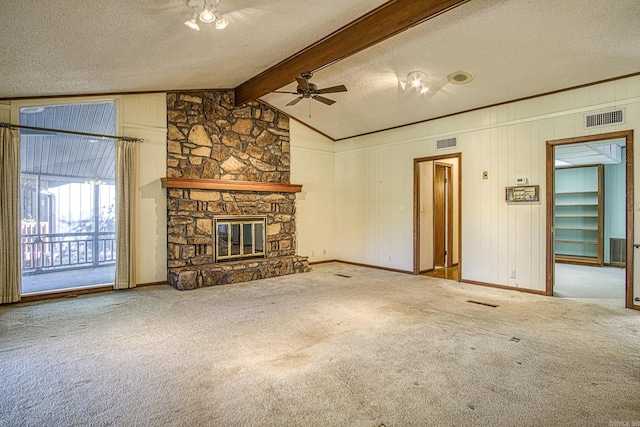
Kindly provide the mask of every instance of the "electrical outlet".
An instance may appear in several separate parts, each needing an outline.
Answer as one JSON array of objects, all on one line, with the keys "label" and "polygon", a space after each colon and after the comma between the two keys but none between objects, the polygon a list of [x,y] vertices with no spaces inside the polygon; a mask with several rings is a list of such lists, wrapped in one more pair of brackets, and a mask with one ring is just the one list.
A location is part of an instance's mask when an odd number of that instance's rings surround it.
[{"label": "electrical outlet", "polygon": [[311,253],[311,257],[314,257],[315,255],[315,251],[312,251]]},{"label": "electrical outlet", "polygon": [[488,179],[488,171],[483,171],[482,176],[482,177],[484,180]]},{"label": "electrical outlet", "polygon": [[509,277],[511,278],[515,278],[516,276],[516,271],[514,270],[510,270]]},{"label": "electrical outlet", "polygon": [[326,249],[323,248],[322,250],[322,254],[325,255],[326,255]]},{"label": "electrical outlet", "polygon": [[390,262],[392,261],[392,257],[391,254],[389,254],[388,259],[389,263]]}]

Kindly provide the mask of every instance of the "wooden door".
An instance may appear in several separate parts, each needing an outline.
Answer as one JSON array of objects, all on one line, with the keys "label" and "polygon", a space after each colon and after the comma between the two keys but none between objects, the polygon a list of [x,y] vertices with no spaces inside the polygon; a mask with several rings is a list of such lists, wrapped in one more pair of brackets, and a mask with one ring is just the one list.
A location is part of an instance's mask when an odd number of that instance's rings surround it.
[{"label": "wooden door", "polygon": [[452,230],[452,206],[451,183],[451,165],[440,163],[434,163],[434,187],[433,191],[434,199],[434,266],[450,267],[452,264],[450,248],[451,248]]}]

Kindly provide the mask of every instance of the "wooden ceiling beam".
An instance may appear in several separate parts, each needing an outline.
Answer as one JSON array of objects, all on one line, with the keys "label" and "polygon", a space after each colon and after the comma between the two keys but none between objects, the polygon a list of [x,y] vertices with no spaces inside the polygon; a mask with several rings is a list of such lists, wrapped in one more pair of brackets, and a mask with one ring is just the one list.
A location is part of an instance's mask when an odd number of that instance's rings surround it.
[{"label": "wooden ceiling beam", "polygon": [[315,71],[356,53],[470,0],[391,0],[370,12],[247,81],[235,88],[235,104],[240,105],[257,99],[292,82],[304,71]]}]

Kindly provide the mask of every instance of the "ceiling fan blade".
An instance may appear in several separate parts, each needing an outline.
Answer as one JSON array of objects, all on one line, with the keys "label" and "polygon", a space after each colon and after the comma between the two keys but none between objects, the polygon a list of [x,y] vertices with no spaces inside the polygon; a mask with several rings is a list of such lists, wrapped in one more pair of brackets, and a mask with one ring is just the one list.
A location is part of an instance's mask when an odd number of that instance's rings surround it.
[{"label": "ceiling fan blade", "polygon": [[338,85],[340,86],[336,86],[320,89],[316,92],[319,94],[345,92],[347,91],[347,88],[343,85]]},{"label": "ceiling fan blade", "polygon": [[323,103],[327,105],[331,105],[335,103],[336,101],[320,96],[313,96],[313,100],[314,99]]},{"label": "ceiling fan blade", "polygon": [[287,106],[291,106],[295,105],[301,101],[305,97],[300,97],[296,98],[292,101],[285,105]]},{"label": "ceiling fan blade", "polygon": [[299,95],[298,94],[298,92],[279,91],[273,91],[272,93],[289,94]]},{"label": "ceiling fan blade", "polygon": [[303,89],[307,90],[309,89],[309,85],[307,80],[303,78],[299,77],[296,77],[296,81],[298,82],[298,86]]}]

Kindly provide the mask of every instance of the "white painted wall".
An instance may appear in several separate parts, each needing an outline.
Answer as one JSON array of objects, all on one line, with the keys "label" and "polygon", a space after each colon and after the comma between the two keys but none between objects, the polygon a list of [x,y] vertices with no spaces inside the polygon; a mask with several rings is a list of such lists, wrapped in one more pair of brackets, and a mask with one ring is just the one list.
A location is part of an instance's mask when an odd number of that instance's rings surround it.
[{"label": "white painted wall", "polygon": [[136,227],[137,231],[137,282],[141,284],[166,281],[167,275],[167,229],[166,190],[162,188],[160,179],[166,176],[166,117],[166,93],[154,94],[126,95],[122,97],[122,135],[144,139],[143,143],[139,145],[137,215]]},{"label": "white painted wall", "polygon": [[315,262],[336,259],[335,248],[335,202],[333,141],[292,119],[290,123],[291,155],[291,184],[303,184],[302,193],[296,194],[297,226],[297,242],[298,254],[309,257],[309,262]]},{"label": "white painted wall", "polygon": [[[539,290],[545,290],[545,241],[546,201],[523,205],[505,204],[505,186],[514,185],[516,177],[527,177],[530,183],[540,185],[541,195],[545,196],[545,147],[548,140],[640,128],[640,76],[630,78],[480,110],[380,133],[345,140],[335,143],[336,239],[336,258],[344,260],[410,271],[412,267],[412,232],[413,158],[445,154],[435,150],[435,140],[443,137],[458,136],[459,147],[451,151],[461,151],[462,193],[462,279]],[[626,107],[626,124],[617,126],[608,126],[587,130],[583,129],[583,115],[587,112],[606,111],[618,107]],[[640,162],[636,162],[635,199],[640,193]],[[640,241],[640,215],[635,214],[636,241]],[[635,294],[640,296],[640,287],[636,272]],[[482,171],[488,171],[490,179],[482,180]],[[509,278],[509,270],[516,270],[516,279]]]},{"label": "white painted wall", "polygon": [[11,119],[11,105],[10,101],[4,101],[0,102],[0,122],[10,123]]}]

